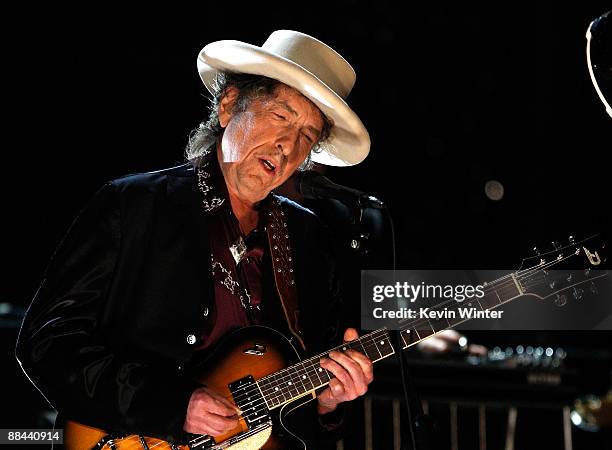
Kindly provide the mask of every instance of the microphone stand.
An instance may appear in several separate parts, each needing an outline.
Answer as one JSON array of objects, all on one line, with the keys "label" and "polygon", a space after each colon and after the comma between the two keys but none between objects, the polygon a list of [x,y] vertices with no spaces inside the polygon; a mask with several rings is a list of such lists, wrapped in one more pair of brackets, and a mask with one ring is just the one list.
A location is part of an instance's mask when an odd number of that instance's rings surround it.
[{"label": "microphone stand", "polygon": [[[404,399],[408,421],[400,421],[400,431],[402,436],[410,436],[412,450],[430,450],[431,448],[433,422],[430,416],[425,415],[422,405],[405,361],[402,338],[399,330],[390,330],[394,344],[396,358],[398,362],[403,387]],[[352,232],[350,248],[361,256],[366,256],[369,252],[368,244],[370,235],[364,228],[363,220],[364,206],[360,200],[350,205],[347,204],[353,213],[351,219],[351,226]],[[392,218],[386,206],[382,202],[375,207],[386,212],[391,228],[393,250],[392,263],[394,273],[396,264],[395,257],[395,236]]]},{"label": "microphone stand", "polygon": [[[370,235],[365,229],[363,223],[364,209],[368,207],[380,210],[386,213],[390,225],[392,242],[392,265],[394,273],[396,264],[395,249],[395,233],[392,219],[385,203],[375,197],[351,188],[335,184],[325,177],[314,173],[303,172],[296,180],[297,191],[306,198],[333,198],[345,204],[352,213],[350,222],[351,236],[350,248],[360,256],[365,256],[370,252],[368,246]],[[420,401],[404,360],[400,330],[391,331],[396,349],[395,354],[399,365],[408,420],[409,434],[405,429],[405,422],[400,421],[402,436],[410,436],[413,450],[429,450],[431,439],[430,426],[432,422],[430,418],[425,415]],[[413,419],[413,412],[417,413]]]},{"label": "microphone stand", "polygon": [[[427,450],[431,449],[433,422],[432,418],[424,413],[420,399],[418,396],[414,383],[407,366],[402,348],[402,338],[399,330],[391,330],[395,348],[400,350],[395,353],[398,362],[403,388],[404,398],[408,420],[408,424],[410,432],[411,443],[412,450]],[[402,422],[400,420],[400,427],[404,430],[400,430],[402,435],[406,435],[405,426],[401,426]]]}]

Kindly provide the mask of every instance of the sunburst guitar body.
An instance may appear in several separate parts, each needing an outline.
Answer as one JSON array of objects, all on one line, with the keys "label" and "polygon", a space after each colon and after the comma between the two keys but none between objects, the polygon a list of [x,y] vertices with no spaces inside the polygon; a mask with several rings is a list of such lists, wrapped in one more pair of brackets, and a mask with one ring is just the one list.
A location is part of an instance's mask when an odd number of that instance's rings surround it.
[{"label": "sunburst guitar body", "polygon": [[[185,444],[174,444],[154,437],[112,432],[92,427],[70,420],[64,423],[64,448],[68,450],[137,450],[141,449],[172,450],[200,450],[215,449],[248,450],[305,449],[307,444],[291,432],[287,427],[288,415],[315,398],[315,391],[319,383],[308,385],[309,389],[301,385],[299,390],[290,388],[289,381],[285,383],[285,394],[276,401],[273,393],[282,392],[281,388],[270,384],[275,375],[300,360],[299,352],[285,336],[271,328],[255,326],[241,329],[232,333],[207,357],[194,363],[191,371],[194,379],[225,397],[240,407],[242,414],[236,428],[221,436],[192,435],[192,439]],[[267,380],[266,386],[258,384],[257,380]]]}]

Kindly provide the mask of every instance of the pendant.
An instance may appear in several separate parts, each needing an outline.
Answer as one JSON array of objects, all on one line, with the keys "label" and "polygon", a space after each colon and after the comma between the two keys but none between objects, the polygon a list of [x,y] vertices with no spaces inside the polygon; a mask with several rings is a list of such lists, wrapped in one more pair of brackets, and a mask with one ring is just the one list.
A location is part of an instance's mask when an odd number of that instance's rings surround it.
[{"label": "pendant", "polygon": [[245,242],[241,235],[230,247],[230,251],[237,265],[244,257],[246,255],[247,249]]}]

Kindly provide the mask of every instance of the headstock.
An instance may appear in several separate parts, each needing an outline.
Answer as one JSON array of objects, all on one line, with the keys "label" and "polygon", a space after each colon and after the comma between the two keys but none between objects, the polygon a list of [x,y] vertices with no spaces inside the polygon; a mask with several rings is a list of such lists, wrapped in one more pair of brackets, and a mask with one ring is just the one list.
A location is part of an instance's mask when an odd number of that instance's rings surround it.
[{"label": "headstock", "polygon": [[590,293],[595,295],[599,292],[598,283],[601,279],[608,276],[605,266],[606,258],[606,243],[602,240],[600,235],[595,235],[578,241],[573,235],[569,237],[567,243],[562,245],[557,242],[552,242],[550,247],[542,252],[534,246],[534,256],[524,259],[519,270],[514,274],[525,295],[531,295],[542,299],[551,297],[557,306],[564,306],[570,298],[580,300]]}]

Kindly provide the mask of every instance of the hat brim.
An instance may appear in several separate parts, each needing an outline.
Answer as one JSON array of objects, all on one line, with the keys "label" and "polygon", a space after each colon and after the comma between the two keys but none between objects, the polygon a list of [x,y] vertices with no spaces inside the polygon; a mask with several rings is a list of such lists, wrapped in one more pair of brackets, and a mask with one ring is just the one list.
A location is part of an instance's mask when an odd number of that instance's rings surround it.
[{"label": "hat brim", "polygon": [[206,88],[211,92],[218,72],[223,71],[260,75],[275,79],[297,90],[314,103],[334,123],[329,137],[321,146],[321,152],[313,152],[312,160],[321,164],[333,166],[348,166],[359,164],[367,157],[370,147],[370,137],[363,123],[342,98],[308,70],[290,60],[253,45],[236,40],[223,40],[206,45],[198,55],[197,65],[200,76]]}]

